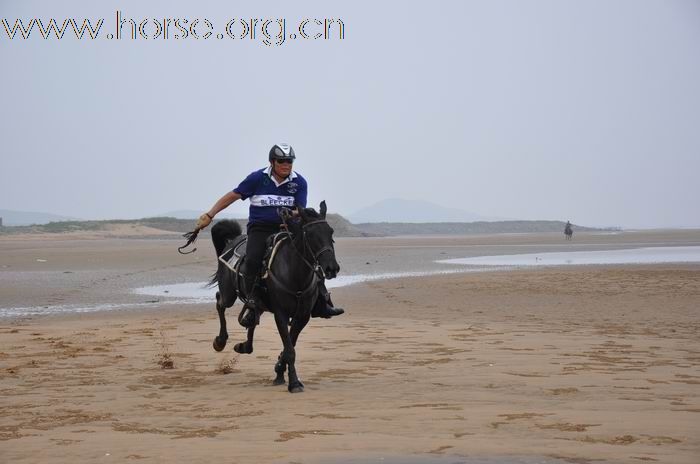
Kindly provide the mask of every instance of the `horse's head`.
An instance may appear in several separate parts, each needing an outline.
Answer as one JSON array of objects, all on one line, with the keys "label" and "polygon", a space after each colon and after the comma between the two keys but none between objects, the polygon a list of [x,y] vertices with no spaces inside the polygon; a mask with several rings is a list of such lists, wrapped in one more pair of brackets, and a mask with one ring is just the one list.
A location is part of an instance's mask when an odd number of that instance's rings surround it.
[{"label": "horse's head", "polygon": [[331,279],[336,277],[340,268],[335,256],[333,234],[333,230],[326,220],[326,214],[327,210],[325,200],[320,203],[320,214],[311,208],[297,208],[301,222],[301,229],[304,236],[304,240],[315,260],[321,267],[327,279]]}]

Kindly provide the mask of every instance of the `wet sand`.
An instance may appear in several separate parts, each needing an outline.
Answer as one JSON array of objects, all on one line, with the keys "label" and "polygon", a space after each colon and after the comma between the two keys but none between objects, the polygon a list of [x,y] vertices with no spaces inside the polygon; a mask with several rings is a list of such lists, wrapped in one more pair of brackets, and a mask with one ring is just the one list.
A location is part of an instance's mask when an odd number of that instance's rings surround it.
[{"label": "wet sand", "polygon": [[[99,460],[150,462],[305,462],[381,462],[397,456],[469,457],[487,462],[612,462],[697,463],[700,459],[700,264],[569,267],[409,278],[369,282],[335,290],[334,297],[349,313],[329,321],[314,319],[300,337],[296,364],[307,391],[293,396],[282,386],[272,386],[273,366],[281,347],[271,316],[264,314],[253,355],[236,355],[231,346],[244,336],[234,322],[239,306],[229,311],[231,341],[224,351],[216,354],[210,345],[219,325],[212,305],[152,306],[145,310],[0,320],[0,461],[5,462],[92,462]],[[124,293],[129,287],[200,280],[213,271],[213,252],[206,242],[195,255],[179,256],[168,240],[84,240],[40,241],[0,240],[0,306],[144,298]],[[338,255],[345,272],[396,271],[435,266],[430,260],[505,252],[559,251],[560,236],[523,236],[338,239]],[[575,237],[575,247],[599,249],[638,243],[697,245],[699,232],[686,231]]]}]

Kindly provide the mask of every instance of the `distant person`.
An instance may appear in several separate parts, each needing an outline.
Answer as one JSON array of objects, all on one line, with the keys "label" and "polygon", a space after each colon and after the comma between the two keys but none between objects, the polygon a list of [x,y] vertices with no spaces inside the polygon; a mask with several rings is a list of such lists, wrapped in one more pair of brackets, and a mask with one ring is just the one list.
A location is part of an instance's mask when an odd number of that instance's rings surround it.
[{"label": "distant person", "polygon": [[568,222],[566,223],[564,233],[567,240],[571,240],[573,233],[572,226],[569,220]]},{"label": "distant person", "polygon": [[[282,221],[278,214],[278,207],[293,208],[305,208],[307,200],[307,181],[299,174],[291,169],[296,156],[293,148],[287,144],[276,144],[269,151],[269,166],[251,173],[232,191],[222,196],[209,211],[199,217],[196,227],[202,229],[208,226],[216,215],[236,201],[250,199],[249,217],[247,227],[247,243],[245,263],[245,280],[248,299],[243,308],[244,314],[238,319],[245,328],[255,327],[262,311],[261,300],[260,276],[268,237],[280,231]],[[344,313],[343,308],[335,307],[322,279],[319,285],[319,297],[312,311],[312,317],[330,318]]]}]

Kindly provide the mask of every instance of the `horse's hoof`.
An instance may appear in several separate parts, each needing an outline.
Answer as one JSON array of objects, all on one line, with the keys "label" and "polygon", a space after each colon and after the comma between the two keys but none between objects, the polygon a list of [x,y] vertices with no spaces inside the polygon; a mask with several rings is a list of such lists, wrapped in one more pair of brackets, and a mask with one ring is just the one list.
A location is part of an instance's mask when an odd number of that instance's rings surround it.
[{"label": "horse's hoof", "polygon": [[251,354],[253,351],[252,347],[249,346],[247,342],[241,342],[243,343],[238,343],[234,345],[234,351],[241,354]]},{"label": "horse's hoof", "polygon": [[282,378],[277,378],[273,380],[273,385],[275,385],[276,386],[285,384],[285,380],[282,376]]},{"label": "horse's hoof", "polygon": [[222,343],[220,340],[220,337],[218,336],[214,338],[213,345],[214,350],[218,352],[222,351],[225,347],[227,342],[225,338]]},{"label": "horse's hoof", "polygon": [[299,393],[304,391],[304,387],[303,383],[299,380],[295,381],[297,382],[291,383],[288,387],[288,389],[290,393]]}]

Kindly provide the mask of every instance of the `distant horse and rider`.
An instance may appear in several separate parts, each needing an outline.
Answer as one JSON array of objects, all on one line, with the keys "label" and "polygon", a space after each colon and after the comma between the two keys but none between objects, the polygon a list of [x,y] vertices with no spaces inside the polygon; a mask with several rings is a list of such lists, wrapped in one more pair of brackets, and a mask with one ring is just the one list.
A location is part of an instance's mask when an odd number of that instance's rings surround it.
[{"label": "distant horse and rider", "polygon": [[570,222],[571,221],[567,221],[564,231],[565,239],[568,240],[572,240],[573,232],[572,226]]}]

